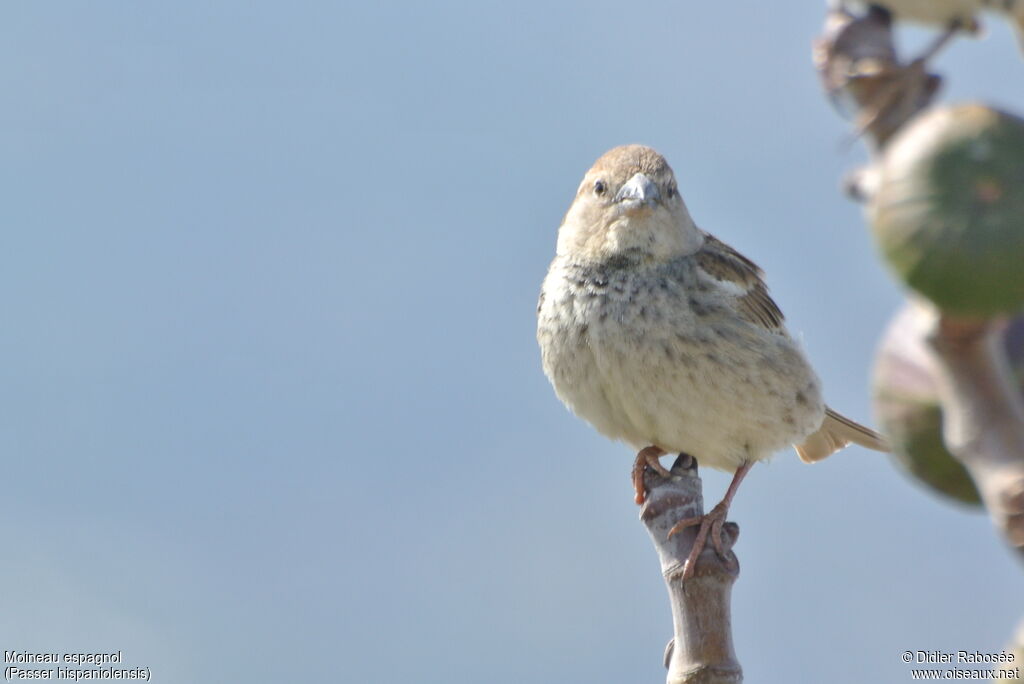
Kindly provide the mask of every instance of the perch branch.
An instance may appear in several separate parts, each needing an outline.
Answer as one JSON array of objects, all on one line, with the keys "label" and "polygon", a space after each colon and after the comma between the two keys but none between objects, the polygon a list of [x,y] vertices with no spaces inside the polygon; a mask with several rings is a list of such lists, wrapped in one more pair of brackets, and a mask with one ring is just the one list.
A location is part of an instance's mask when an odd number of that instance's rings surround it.
[{"label": "perch branch", "polygon": [[700,482],[695,459],[681,454],[671,469],[672,477],[668,478],[649,472],[644,475],[649,494],[640,515],[657,550],[672,606],[674,636],[666,651],[667,684],[735,684],[742,681],[742,670],[734,652],[731,631],[730,603],[732,586],[739,574],[738,561],[731,549],[738,536],[738,526],[727,522],[723,529],[723,544],[727,554],[727,559],[720,558],[709,543],[697,560],[694,576],[684,582],[683,571],[697,532],[694,528],[686,529],[669,539],[668,533],[678,521],[704,514]]}]

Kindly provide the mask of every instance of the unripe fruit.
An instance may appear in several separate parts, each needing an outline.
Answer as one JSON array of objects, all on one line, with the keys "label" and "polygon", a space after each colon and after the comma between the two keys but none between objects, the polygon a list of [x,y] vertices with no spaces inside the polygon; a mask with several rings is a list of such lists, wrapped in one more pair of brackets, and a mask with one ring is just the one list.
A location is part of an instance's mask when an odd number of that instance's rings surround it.
[{"label": "unripe fruit", "polygon": [[910,287],[950,314],[972,317],[988,317],[1024,310],[1024,119],[977,104],[933,109],[912,120],[887,146],[880,167],[880,184],[869,209],[874,236],[889,266]]}]

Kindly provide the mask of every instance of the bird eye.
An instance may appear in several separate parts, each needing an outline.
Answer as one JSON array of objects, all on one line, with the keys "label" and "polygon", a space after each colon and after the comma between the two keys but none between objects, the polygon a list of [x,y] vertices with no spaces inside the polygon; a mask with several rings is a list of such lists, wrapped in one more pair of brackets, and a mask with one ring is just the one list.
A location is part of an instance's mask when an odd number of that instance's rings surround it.
[{"label": "bird eye", "polygon": [[593,189],[595,194],[599,196],[604,195],[607,190],[607,186],[603,180],[597,180],[594,184]]},{"label": "bird eye", "polygon": [[675,197],[677,193],[676,185],[672,184],[667,187],[667,195],[670,200]]}]

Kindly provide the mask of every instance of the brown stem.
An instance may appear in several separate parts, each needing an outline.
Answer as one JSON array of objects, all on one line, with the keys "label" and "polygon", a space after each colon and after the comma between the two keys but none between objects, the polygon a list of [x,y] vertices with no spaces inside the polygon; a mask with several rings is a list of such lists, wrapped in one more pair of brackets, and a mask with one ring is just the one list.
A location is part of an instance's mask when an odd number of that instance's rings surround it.
[{"label": "brown stem", "polygon": [[896,53],[889,13],[872,10],[859,17],[840,9],[829,12],[823,34],[815,43],[814,59],[823,87],[831,99],[842,102],[856,113],[857,135],[866,134],[873,155],[877,154],[903,125],[918,112],[928,106],[938,92],[942,79],[927,71],[927,61],[952,38],[953,32],[946,33],[922,56],[909,62],[902,61]]},{"label": "brown stem", "polygon": [[947,447],[970,472],[994,523],[1016,550],[1024,555],[1024,403],[1014,385],[1003,342],[1005,322],[956,319],[948,316],[940,316],[928,340],[940,361],[937,377],[944,418],[943,434]]},{"label": "brown stem", "polygon": [[742,670],[734,651],[731,632],[730,603],[732,586],[739,574],[738,561],[731,549],[738,535],[738,528],[733,522],[724,525],[723,544],[727,557],[721,560],[710,543],[698,558],[695,575],[684,582],[683,571],[696,536],[696,529],[686,529],[670,538],[668,534],[678,521],[704,514],[700,483],[694,459],[681,454],[672,468],[672,477],[667,479],[649,471],[644,478],[649,493],[640,515],[657,550],[672,606],[674,636],[666,653],[667,684],[734,684],[742,681]]}]

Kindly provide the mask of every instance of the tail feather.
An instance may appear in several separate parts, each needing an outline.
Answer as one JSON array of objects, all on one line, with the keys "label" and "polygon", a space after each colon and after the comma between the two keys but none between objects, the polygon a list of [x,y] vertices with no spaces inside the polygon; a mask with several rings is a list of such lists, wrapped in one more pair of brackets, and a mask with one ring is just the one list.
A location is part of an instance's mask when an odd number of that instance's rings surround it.
[{"label": "tail feather", "polygon": [[809,463],[819,461],[850,444],[851,442],[870,449],[885,452],[889,451],[889,445],[880,434],[826,407],[826,415],[821,427],[801,444],[793,446],[802,460]]}]

